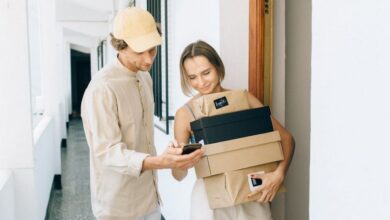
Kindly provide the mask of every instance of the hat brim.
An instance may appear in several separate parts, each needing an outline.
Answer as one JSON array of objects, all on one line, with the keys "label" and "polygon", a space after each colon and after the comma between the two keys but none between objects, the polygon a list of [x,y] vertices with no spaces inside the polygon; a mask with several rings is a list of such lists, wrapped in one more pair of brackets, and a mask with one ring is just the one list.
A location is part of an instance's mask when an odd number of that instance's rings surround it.
[{"label": "hat brim", "polygon": [[124,39],[124,40],[128,45],[130,48],[136,52],[140,53],[148,50],[159,45],[161,45],[162,41],[162,39],[160,35],[159,35],[157,31],[151,33],[150,34],[144,35],[141,37],[136,38],[132,38]]}]

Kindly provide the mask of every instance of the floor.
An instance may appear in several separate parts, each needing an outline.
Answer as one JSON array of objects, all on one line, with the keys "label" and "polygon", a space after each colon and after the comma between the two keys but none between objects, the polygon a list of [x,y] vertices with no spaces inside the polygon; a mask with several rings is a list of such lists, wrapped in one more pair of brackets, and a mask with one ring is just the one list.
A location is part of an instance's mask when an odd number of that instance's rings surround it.
[{"label": "floor", "polygon": [[89,151],[83,130],[82,124],[80,119],[74,119],[69,122],[69,125],[67,143],[67,147],[62,149],[62,190],[53,190],[51,197],[51,202],[48,207],[47,220],[93,220],[95,219],[92,213],[90,199],[89,176],[89,159],[88,157]]},{"label": "floor", "polygon": [[[91,208],[89,181],[89,151],[85,137],[81,120],[79,119],[72,119],[69,124],[67,143],[67,147],[61,149],[62,171],[62,190],[53,190],[51,195],[50,202],[47,213],[46,220],[95,220]],[[162,220],[165,220],[162,215]]]}]

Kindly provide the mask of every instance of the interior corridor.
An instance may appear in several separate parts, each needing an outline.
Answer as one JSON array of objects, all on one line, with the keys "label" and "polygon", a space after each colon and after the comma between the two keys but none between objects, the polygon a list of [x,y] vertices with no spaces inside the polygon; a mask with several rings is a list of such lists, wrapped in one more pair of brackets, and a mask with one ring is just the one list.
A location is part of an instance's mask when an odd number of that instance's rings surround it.
[{"label": "interior corridor", "polygon": [[52,193],[46,220],[91,220],[95,219],[92,214],[90,198],[89,177],[89,152],[84,133],[81,118],[69,120],[69,124],[67,146],[66,148],[62,148],[61,156],[62,166],[62,190],[53,190]]}]

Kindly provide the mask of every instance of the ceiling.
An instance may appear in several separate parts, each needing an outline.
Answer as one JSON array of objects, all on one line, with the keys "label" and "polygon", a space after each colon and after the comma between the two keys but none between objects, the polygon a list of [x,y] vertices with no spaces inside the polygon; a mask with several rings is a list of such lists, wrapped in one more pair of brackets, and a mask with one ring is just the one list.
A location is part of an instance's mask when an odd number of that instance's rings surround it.
[{"label": "ceiling", "polygon": [[[94,39],[105,39],[109,33],[109,28],[110,22],[113,18],[118,8],[124,8],[130,4],[135,0],[56,0],[56,18],[58,23],[62,24],[64,29],[69,30],[64,32],[65,36],[70,39],[87,39],[91,37]],[[94,40],[89,42],[95,43],[97,41]]]},{"label": "ceiling", "polygon": [[67,2],[66,1],[76,5],[78,5],[84,8],[88,8],[96,11],[107,12],[111,12],[116,1],[117,0],[59,0],[65,2]]}]

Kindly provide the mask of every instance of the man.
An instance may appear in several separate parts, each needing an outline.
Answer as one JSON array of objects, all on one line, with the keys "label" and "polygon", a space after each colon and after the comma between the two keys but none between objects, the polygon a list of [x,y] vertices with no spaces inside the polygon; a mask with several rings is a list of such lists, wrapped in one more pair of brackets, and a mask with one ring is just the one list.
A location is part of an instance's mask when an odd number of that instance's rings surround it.
[{"label": "man", "polygon": [[118,53],[114,62],[106,66],[94,76],[87,89],[83,98],[81,113],[86,136],[90,151],[91,197],[94,215],[101,220],[128,220],[132,219],[161,220],[159,205],[160,201],[157,185],[156,169],[171,168],[185,169],[192,166],[199,161],[204,151],[198,150],[188,155],[181,155],[182,150],[174,140],[163,154],[156,156],[156,152],[153,138],[153,101],[152,80],[148,72],[154,60],[156,53],[156,48],[162,41],[154,19],[151,14],[141,8],[131,7],[120,11],[115,18],[111,43]]}]

